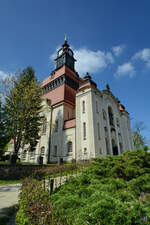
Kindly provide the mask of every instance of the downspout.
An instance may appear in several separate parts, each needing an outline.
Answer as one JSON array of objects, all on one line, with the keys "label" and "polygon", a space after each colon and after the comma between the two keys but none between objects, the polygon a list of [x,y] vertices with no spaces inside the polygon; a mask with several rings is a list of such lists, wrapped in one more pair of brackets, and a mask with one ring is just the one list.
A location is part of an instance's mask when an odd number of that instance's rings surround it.
[{"label": "downspout", "polygon": [[49,139],[48,153],[48,158],[47,163],[49,164],[50,163],[50,159],[51,147],[51,138],[52,134],[51,136],[52,130],[52,119],[53,107],[51,106],[50,120],[50,126]]}]

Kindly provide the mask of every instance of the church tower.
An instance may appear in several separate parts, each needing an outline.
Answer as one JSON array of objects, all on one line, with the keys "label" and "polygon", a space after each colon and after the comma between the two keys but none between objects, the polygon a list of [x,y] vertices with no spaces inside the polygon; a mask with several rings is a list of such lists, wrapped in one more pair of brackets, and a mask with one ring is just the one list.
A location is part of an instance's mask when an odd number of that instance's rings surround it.
[{"label": "church tower", "polygon": [[57,53],[57,58],[55,59],[56,63],[56,70],[60,68],[64,65],[65,65],[71,69],[73,72],[74,70],[74,65],[76,60],[74,59],[74,55],[73,51],[69,48],[69,45],[67,41],[67,39],[65,36],[65,40],[63,46],[62,44],[62,48],[59,49]]},{"label": "church tower", "polygon": [[[49,77],[44,80],[42,84],[42,87],[44,91],[44,95],[51,103],[51,124],[52,130],[50,127],[50,143],[47,147],[48,157],[48,161],[56,161],[60,158],[66,158],[70,157],[74,158],[76,157],[70,154],[73,153],[75,154],[75,108],[76,92],[79,86],[82,81],[82,77],[81,79],[78,74],[75,70],[75,61],[74,54],[68,43],[67,38],[65,38],[64,43],[61,48],[57,52],[57,56],[55,60],[56,62],[56,66],[55,70],[51,73]],[[70,148],[70,153],[69,157],[67,154],[67,149],[65,148]]]}]

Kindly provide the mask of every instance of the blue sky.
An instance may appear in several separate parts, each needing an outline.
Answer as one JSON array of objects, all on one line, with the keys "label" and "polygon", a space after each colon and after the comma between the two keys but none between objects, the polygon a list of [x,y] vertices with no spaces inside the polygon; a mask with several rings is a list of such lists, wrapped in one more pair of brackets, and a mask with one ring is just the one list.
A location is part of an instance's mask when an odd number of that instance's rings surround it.
[{"label": "blue sky", "polygon": [[57,49],[63,42],[65,33],[67,33],[70,44],[75,52],[75,56],[78,60],[76,67],[82,76],[88,71],[97,83],[99,88],[104,90],[106,83],[109,83],[112,91],[126,107],[130,114],[132,120],[132,125],[137,121],[143,121],[146,128],[143,134],[150,140],[150,93],[149,89],[150,83],[150,0],[128,0],[124,1],[118,0],[60,0],[56,1],[44,0],[1,0],[0,5],[0,80],[9,73],[15,73],[16,70],[26,68],[29,64],[34,68],[40,81],[49,75],[54,66],[51,59]]}]

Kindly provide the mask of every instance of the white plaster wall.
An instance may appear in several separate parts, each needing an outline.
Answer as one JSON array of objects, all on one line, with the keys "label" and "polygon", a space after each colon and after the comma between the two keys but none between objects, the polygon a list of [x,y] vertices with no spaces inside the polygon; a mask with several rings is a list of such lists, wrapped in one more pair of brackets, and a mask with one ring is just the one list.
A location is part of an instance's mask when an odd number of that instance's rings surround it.
[{"label": "white plaster wall", "polygon": [[[94,132],[93,121],[92,104],[92,99],[91,88],[87,88],[89,89],[86,89],[77,93],[76,98],[76,142],[77,160],[83,160],[90,159],[95,157],[95,153]],[[84,140],[83,133],[83,125],[84,121],[86,124],[86,140]],[[84,100],[85,102],[85,113],[83,113],[82,106]],[[84,151],[84,150],[86,148],[87,150],[86,155]]]},{"label": "white plaster wall", "polygon": [[[63,104],[60,104],[53,107],[52,118],[52,126],[51,137],[50,154],[50,161],[58,161],[59,156],[60,157],[63,157],[63,147],[62,149],[63,143],[63,124],[64,126],[63,119]],[[58,121],[58,130],[59,131],[55,132],[55,123],[57,119]],[[54,153],[54,146],[57,146],[57,155],[55,158]]]},{"label": "white plaster wall", "polygon": [[[63,141],[64,139],[63,146],[63,157],[64,161],[70,161],[74,159],[75,161],[76,157],[76,149],[75,134],[75,128],[70,128],[63,131]],[[68,155],[68,146],[67,144],[69,141],[72,142],[72,153],[69,153]]]}]

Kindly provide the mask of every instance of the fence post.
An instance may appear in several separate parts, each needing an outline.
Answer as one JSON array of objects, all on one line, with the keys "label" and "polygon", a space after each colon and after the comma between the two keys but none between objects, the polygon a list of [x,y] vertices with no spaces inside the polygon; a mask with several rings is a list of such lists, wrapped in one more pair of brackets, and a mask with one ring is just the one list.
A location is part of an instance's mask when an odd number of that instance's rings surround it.
[{"label": "fence post", "polygon": [[49,182],[50,180],[50,194],[53,192],[54,188],[54,179],[52,178],[50,178]]}]

